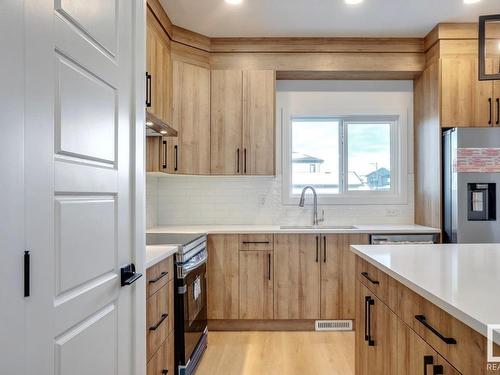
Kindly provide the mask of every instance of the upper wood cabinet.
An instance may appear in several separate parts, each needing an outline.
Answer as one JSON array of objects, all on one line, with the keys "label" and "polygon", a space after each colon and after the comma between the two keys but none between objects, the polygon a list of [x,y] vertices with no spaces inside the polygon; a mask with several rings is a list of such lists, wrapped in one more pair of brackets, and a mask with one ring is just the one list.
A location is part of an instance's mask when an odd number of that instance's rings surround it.
[{"label": "upper wood cabinet", "polygon": [[274,292],[274,319],[317,319],[320,315],[320,235],[313,235],[303,234],[298,235],[279,234],[275,236],[274,255],[275,271]]},{"label": "upper wood cabinet", "polygon": [[[451,57],[443,57],[441,60],[441,123],[442,127],[468,127],[472,126],[485,127],[498,125],[497,120],[500,115],[496,99],[500,98],[494,81],[478,81],[478,63],[477,56],[471,55],[460,55]],[[487,59],[486,63],[492,66],[495,62],[491,59]]]},{"label": "upper wood cabinet", "polygon": [[275,72],[270,70],[253,70],[249,71],[235,70],[212,70],[211,75],[211,173],[226,175],[242,174],[253,175],[275,175]]},{"label": "upper wood cabinet", "polygon": [[270,70],[252,70],[243,72],[243,173],[254,175],[275,175],[275,72]]},{"label": "upper wood cabinet", "polygon": [[240,319],[273,319],[273,281],[274,277],[273,256],[272,252],[264,251],[240,251],[239,256],[239,270],[240,274],[239,291],[239,315]]},{"label": "upper wood cabinet", "polygon": [[150,106],[146,109],[154,115],[165,122],[176,127],[172,122],[172,65],[170,39],[150,9],[148,7],[147,14],[147,39],[146,64],[148,85],[150,85],[150,99],[149,97]]},{"label": "upper wood cabinet", "polygon": [[213,70],[211,73],[211,174],[233,175],[242,173],[243,150],[242,141],[242,100],[243,74],[241,70]]},{"label": "upper wood cabinet", "polygon": [[208,263],[207,267],[208,281],[208,319],[238,319],[239,315],[239,256],[238,249],[239,239],[237,234],[232,235],[210,235],[208,239]]},{"label": "upper wood cabinet", "polygon": [[173,158],[171,165],[173,170],[168,171],[172,173],[201,175],[210,174],[210,71],[206,68],[174,59],[173,64],[173,122],[179,133],[177,138],[171,138],[167,143],[170,150],[168,154],[172,154]]}]

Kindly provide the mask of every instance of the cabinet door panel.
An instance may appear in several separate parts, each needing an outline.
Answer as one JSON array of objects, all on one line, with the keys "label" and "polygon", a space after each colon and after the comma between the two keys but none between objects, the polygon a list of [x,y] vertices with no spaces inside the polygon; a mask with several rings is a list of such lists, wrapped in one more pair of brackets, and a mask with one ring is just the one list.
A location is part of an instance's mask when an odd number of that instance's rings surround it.
[{"label": "cabinet door panel", "polygon": [[[497,81],[493,81],[494,91],[494,96],[493,94],[495,110],[494,111],[495,116],[494,123],[495,126],[500,126],[500,81],[496,80]],[[500,57],[498,57],[494,60],[493,64],[495,73],[496,72],[500,72]]]},{"label": "cabinet door panel", "polygon": [[398,321],[398,345],[397,360],[398,374],[415,375],[432,374],[432,366],[437,365],[438,357],[437,352],[423,340],[412,330],[401,321]]},{"label": "cabinet door panel", "polygon": [[274,315],[275,319],[318,319],[320,303],[320,262],[319,257],[320,235],[299,235],[277,234],[275,238],[274,250],[275,268],[274,297],[275,311]]},{"label": "cabinet door panel", "polygon": [[491,81],[478,81],[478,67],[477,56],[470,56],[462,56],[454,58],[443,58],[441,62],[441,83],[442,87],[441,100],[441,118],[442,126],[446,127],[475,126],[490,126],[491,110],[490,101],[493,95],[493,87]]},{"label": "cabinet door panel", "polygon": [[208,239],[208,268],[207,272],[208,276],[208,319],[238,319],[239,315],[239,284],[238,235],[210,235]]},{"label": "cabinet door panel", "polygon": [[231,175],[242,173],[242,159],[243,155],[242,144],[242,70],[213,70],[211,73],[211,173],[216,174]]},{"label": "cabinet door panel", "polygon": [[240,319],[273,319],[273,258],[271,252],[255,251],[241,251],[239,255],[240,284],[239,303],[239,311]]},{"label": "cabinet door panel", "polygon": [[243,72],[243,173],[253,175],[275,175],[275,75],[274,71],[268,70],[253,70]]},{"label": "cabinet door panel", "polygon": [[174,116],[173,122],[179,129],[178,143],[173,147],[177,146],[177,168],[176,173],[183,174],[210,174],[210,73],[208,69],[187,63],[175,60],[173,64],[173,71],[174,91],[173,96],[174,106],[173,110]]},{"label": "cabinet door panel", "polygon": [[156,19],[152,12],[148,9],[147,14],[147,71],[151,76],[151,106],[147,109],[157,117],[170,124],[172,120],[172,67],[170,41],[168,37]]}]

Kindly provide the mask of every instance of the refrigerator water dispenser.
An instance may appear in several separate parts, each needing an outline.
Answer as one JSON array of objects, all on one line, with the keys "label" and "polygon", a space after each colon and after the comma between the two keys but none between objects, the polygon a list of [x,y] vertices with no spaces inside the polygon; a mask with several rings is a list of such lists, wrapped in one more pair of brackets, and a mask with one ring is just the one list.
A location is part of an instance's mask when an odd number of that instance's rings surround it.
[{"label": "refrigerator water dispenser", "polygon": [[468,221],[496,221],[496,183],[468,183]]}]

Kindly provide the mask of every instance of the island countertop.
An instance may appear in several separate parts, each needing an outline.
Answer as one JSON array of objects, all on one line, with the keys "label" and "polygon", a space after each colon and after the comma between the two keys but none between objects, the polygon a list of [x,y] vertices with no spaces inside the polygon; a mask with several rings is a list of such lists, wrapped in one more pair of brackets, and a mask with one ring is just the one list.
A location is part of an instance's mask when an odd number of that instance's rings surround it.
[{"label": "island countertop", "polygon": [[[434,245],[357,245],[350,247],[354,253],[373,265],[476,331],[487,337],[487,324],[500,324],[500,244],[438,244]],[[495,343],[500,344],[500,336],[496,330],[494,337]]]}]

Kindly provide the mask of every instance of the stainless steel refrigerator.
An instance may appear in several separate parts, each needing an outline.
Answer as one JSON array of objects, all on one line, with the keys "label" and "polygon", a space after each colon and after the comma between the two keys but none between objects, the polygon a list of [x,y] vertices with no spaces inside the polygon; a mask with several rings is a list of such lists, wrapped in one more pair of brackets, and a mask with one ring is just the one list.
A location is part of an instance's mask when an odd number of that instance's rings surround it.
[{"label": "stainless steel refrigerator", "polygon": [[443,133],[443,196],[444,200],[443,215],[443,241],[451,243],[500,243],[500,224],[497,220],[497,214],[500,210],[497,193],[500,188],[500,128],[457,128],[448,130]]}]

